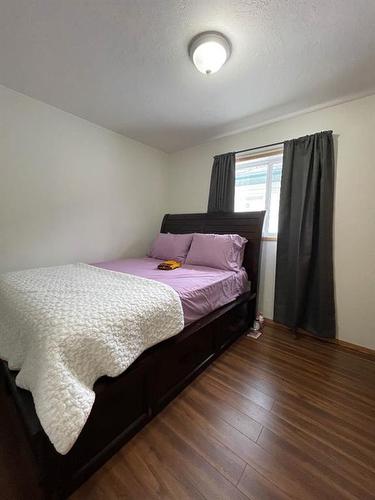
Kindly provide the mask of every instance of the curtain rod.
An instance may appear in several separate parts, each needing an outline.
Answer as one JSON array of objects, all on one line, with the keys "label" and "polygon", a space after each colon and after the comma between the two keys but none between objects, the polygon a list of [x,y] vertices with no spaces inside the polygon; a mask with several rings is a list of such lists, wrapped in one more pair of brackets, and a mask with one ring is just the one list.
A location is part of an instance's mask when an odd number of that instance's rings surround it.
[{"label": "curtain rod", "polygon": [[278,142],[265,145],[251,148],[249,148],[237,151],[234,151],[234,154],[238,154],[250,151],[266,148],[270,147],[284,144],[284,141],[280,141],[282,142]]},{"label": "curtain rod", "polygon": [[[233,152],[234,154],[238,154],[250,151],[266,148],[281,145],[282,145],[287,141],[281,141],[279,142],[268,144],[261,146],[249,148]],[[307,136],[302,136],[295,140],[306,138],[304,137],[309,137]],[[331,133],[334,132],[331,130],[329,130],[324,132]],[[324,133],[323,132],[319,132],[322,133]]]}]

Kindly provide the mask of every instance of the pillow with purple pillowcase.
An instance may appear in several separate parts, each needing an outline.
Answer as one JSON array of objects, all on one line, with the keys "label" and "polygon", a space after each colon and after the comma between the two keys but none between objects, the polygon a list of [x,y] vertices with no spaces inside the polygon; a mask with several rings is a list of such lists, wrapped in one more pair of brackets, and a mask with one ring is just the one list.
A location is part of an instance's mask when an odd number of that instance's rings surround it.
[{"label": "pillow with purple pillowcase", "polygon": [[232,271],[239,271],[242,265],[245,247],[247,240],[239,235],[233,234],[222,235],[214,234],[206,234],[194,233],[192,242],[185,263],[192,265],[197,265]]},{"label": "pillow with purple pillowcase", "polygon": [[192,241],[193,234],[182,234],[160,233],[159,234],[152,243],[148,256],[156,259],[167,260],[175,260],[184,263]]}]

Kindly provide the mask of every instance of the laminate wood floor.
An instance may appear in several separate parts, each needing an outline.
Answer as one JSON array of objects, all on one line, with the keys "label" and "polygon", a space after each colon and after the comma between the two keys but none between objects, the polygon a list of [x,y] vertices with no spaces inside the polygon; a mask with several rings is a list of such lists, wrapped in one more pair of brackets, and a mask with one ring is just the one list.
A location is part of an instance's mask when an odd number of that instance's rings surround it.
[{"label": "laminate wood floor", "polygon": [[368,357],[310,338],[296,338],[268,326],[259,341],[244,337],[238,341],[199,377],[172,403],[72,496],[72,500],[99,499],[254,499],[375,499],[375,361]]},{"label": "laminate wood floor", "polygon": [[292,498],[300,500],[375,499],[375,359],[308,337],[295,338],[291,335],[268,326],[259,340],[242,337],[208,368],[163,411],[125,446],[77,491],[72,495],[71,500],[160,499],[283,499]]}]

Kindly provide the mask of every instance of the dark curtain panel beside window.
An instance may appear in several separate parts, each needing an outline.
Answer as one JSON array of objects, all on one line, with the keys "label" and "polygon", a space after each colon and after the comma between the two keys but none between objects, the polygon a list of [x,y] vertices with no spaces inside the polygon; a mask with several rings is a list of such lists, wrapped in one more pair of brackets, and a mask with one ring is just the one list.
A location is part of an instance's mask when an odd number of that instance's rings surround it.
[{"label": "dark curtain panel beside window", "polygon": [[208,212],[234,212],[235,173],[235,153],[228,153],[219,156],[215,156],[212,169],[208,205]]},{"label": "dark curtain panel beside window", "polygon": [[278,245],[277,249],[274,320],[293,328],[302,328],[318,336],[328,338],[335,337],[335,316],[332,235],[334,187],[334,157],[332,132],[323,132],[316,134],[285,142],[280,197]]}]

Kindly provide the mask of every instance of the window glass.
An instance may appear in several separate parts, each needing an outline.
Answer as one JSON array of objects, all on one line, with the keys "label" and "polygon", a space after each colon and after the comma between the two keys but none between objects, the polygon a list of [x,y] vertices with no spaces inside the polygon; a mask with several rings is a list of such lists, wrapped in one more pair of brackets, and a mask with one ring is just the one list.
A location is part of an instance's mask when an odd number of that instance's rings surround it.
[{"label": "window glass", "polygon": [[235,211],[255,211],[266,210],[266,214],[263,232],[264,236],[276,236],[278,228],[278,217],[282,168],[282,152],[279,148],[276,152],[274,151],[263,153],[258,152],[253,155],[246,155],[246,157],[237,157],[236,163],[235,204]]}]

